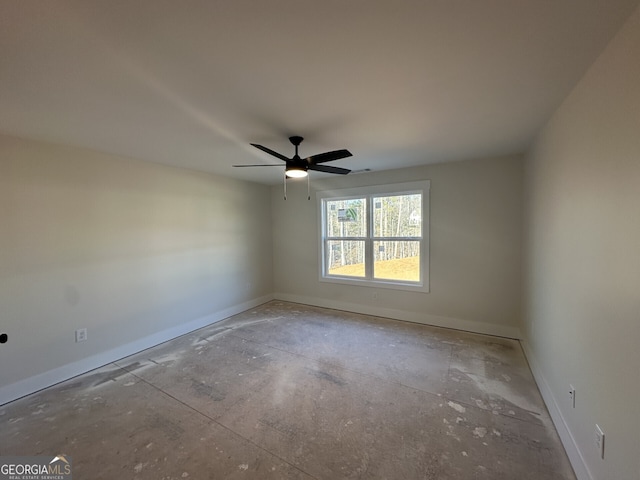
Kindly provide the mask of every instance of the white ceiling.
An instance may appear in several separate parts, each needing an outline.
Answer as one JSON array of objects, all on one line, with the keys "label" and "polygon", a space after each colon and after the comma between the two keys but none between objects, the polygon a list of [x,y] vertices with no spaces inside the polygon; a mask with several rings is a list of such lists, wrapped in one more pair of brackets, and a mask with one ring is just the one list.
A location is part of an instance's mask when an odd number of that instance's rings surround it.
[{"label": "white ceiling", "polygon": [[537,132],[633,10],[639,0],[227,0],[77,0],[0,0],[0,133],[84,147],[120,155],[271,184],[282,180],[280,168],[233,169],[231,164],[279,162],[248,144],[257,142],[291,157],[293,149],[286,138],[294,133],[306,138],[300,149],[301,157],[347,147],[355,156],[331,164],[346,168],[375,170],[523,152]]}]

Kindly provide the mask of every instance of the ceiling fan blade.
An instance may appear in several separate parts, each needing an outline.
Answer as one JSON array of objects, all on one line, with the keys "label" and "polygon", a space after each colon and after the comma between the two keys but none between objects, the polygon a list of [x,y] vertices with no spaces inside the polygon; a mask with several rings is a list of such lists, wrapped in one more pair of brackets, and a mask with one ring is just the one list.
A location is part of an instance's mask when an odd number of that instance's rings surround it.
[{"label": "ceiling fan blade", "polygon": [[273,167],[271,166],[283,167],[283,165],[279,164],[245,164],[241,165],[231,165],[234,167]]},{"label": "ceiling fan blade", "polygon": [[352,156],[351,152],[345,149],[328,152],[308,157],[306,160],[311,164],[315,164],[333,161]]},{"label": "ceiling fan blade", "polygon": [[320,165],[310,164],[307,169],[317,171],[328,173],[339,174],[345,175],[351,172],[351,170],[343,168],[330,166]]},{"label": "ceiling fan blade", "polygon": [[257,144],[250,144],[253,146],[263,151],[284,161],[288,161],[291,160],[287,157],[281,154],[261,145]]}]

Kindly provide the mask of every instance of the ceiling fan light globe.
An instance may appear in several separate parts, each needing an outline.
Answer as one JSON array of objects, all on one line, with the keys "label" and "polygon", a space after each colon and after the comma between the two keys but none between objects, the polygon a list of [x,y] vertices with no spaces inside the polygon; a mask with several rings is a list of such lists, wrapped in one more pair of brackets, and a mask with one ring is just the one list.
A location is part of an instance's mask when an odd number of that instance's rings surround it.
[{"label": "ceiling fan light globe", "polygon": [[286,176],[290,178],[301,178],[305,177],[309,174],[306,170],[297,168],[290,168],[285,171]]}]

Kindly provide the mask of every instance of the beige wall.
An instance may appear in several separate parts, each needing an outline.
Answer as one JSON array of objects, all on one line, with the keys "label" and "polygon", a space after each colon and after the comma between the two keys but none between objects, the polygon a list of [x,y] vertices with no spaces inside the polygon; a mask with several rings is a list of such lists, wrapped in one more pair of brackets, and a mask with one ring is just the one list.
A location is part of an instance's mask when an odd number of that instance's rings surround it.
[{"label": "beige wall", "polygon": [[[9,334],[9,342],[0,346],[0,401],[70,375],[140,349],[242,309],[272,294],[270,192],[268,187],[101,154],[95,152],[0,136],[0,331]],[[74,330],[88,327],[89,341],[75,344]]]},{"label": "beige wall", "polygon": [[[640,13],[638,9],[541,132],[527,162],[527,217],[525,311],[527,352],[538,381],[580,478],[631,480],[640,479],[640,273]],[[596,422],[605,430],[605,459],[599,458],[594,443]],[[571,408],[568,393],[569,383],[576,387],[576,409]]]},{"label": "beige wall", "polygon": [[336,176],[320,180],[311,180],[313,190],[326,190],[430,179],[430,293],[422,293],[319,282],[319,239],[318,206],[315,193],[307,200],[306,181],[289,181],[288,200],[283,201],[282,186],[273,187],[272,196],[274,227],[274,278],[276,294],[278,298],[426,323],[501,335],[517,337],[521,310],[521,226],[522,160],[519,156],[450,163],[348,176]]}]

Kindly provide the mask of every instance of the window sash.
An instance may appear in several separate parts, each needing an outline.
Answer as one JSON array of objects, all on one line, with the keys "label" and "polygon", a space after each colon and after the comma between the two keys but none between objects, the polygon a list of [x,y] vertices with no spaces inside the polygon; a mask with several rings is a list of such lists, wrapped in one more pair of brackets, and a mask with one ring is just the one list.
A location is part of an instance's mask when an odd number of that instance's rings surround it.
[{"label": "window sash", "polygon": [[[325,253],[324,258],[325,264],[324,268],[327,270],[326,274],[333,276],[353,278],[366,279],[367,275],[366,260],[367,251],[366,241],[363,239],[349,240],[337,239],[339,240],[325,240]],[[356,256],[362,258],[362,262],[342,264],[343,262],[337,267],[347,273],[338,274],[334,273],[330,273],[332,264],[331,259],[334,255],[336,251],[339,251],[338,255],[344,256],[344,252],[340,249],[332,249],[332,242],[341,243],[346,242],[363,244],[359,250],[356,246]],[[362,265],[362,267],[357,266]]]},{"label": "window sash", "polygon": [[[382,206],[391,199],[402,197],[411,197],[420,196],[419,202],[420,208],[420,221],[422,219],[423,191],[404,191],[392,193],[370,195],[369,201],[371,207],[369,233],[371,237],[410,237],[417,238],[422,237],[422,220],[418,226],[414,226],[419,228],[419,234],[407,235],[383,235],[384,232],[376,233],[382,229],[381,225],[376,218],[378,213],[382,213],[389,208],[393,207],[386,204],[386,208]],[[403,199],[399,205],[397,205],[398,211],[398,223],[401,219],[400,214],[403,206],[411,206],[404,203],[408,200]],[[411,222],[410,218],[413,211],[410,212],[404,212],[409,221],[409,227],[411,227]],[[380,206],[377,206],[379,201]]]}]

